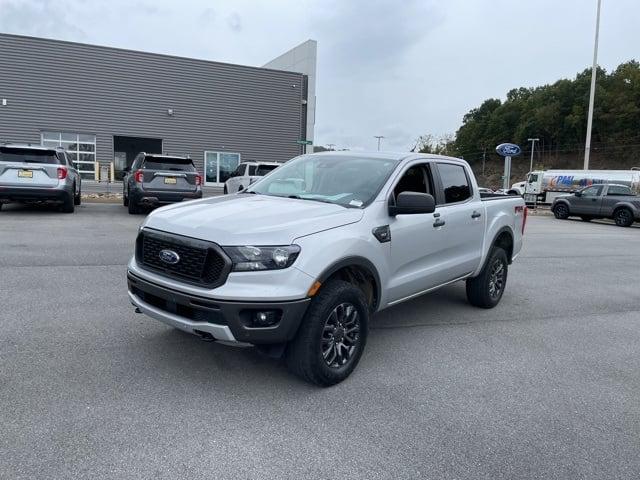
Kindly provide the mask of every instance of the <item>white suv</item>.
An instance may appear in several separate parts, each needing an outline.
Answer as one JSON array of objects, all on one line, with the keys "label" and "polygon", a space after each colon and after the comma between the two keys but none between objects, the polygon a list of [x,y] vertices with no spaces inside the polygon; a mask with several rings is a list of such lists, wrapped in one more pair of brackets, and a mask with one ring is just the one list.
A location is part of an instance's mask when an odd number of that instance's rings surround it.
[{"label": "white suv", "polygon": [[280,163],[274,162],[242,162],[232,174],[229,179],[225,182],[224,191],[225,194],[232,193],[236,193],[241,190],[246,188],[263,176],[280,166]]}]

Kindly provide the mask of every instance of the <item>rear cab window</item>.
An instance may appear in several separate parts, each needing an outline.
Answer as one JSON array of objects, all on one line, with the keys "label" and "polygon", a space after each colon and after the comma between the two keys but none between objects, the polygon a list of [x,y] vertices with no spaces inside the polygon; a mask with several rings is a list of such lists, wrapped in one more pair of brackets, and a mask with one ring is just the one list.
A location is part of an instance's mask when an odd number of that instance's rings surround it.
[{"label": "rear cab window", "polygon": [[437,168],[440,178],[444,195],[444,204],[456,203],[468,200],[472,195],[472,190],[470,182],[467,176],[466,169],[461,165],[445,163],[437,163]]},{"label": "rear cab window", "polygon": [[613,185],[608,187],[607,196],[631,196],[632,194],[630,187]]},{"label": "rear cab window", "polygon": [[196,170],[194,165],[191,159],[163,157],[146,157],[142,165],[143,169],[153,170],[168,171],[195,172]]},{"label": "rear cab window", "polygon": [[36,149],[13,147],[4,147],[0,146],[0,162],[22,163],[57,164],[65,164],[64,160],[61,161],[54,150]]},{"label": "rear cab window", "polygon": [[278,165],[270,165],[260,164],[257,166],[256,173],[253,175],[259,176],[263,176],[270,172],[278,167]]}]

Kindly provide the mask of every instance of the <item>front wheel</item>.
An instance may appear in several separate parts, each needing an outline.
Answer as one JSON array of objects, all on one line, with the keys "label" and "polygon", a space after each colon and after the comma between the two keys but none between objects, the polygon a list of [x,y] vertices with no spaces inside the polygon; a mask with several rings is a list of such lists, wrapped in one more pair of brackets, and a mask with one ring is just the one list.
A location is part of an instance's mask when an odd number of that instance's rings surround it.
[{"label": "front wheel", "polygon": [[563,203],[559,203],[554,207],[553,212],[556,219],[567,219],[569,216],[569,210],[567,206]]},{"label": "front wheel", "polygon": [[633,223],[634,219],[633,213],[627,208],[621,208],[616,210],[614,214],[614,220],[617,225],[623,227],[629,227]]},{"label": "front wheel", "polygon": [[483,269],[477,277],[471,278],[466,281],[466,291],[468,300],[472,305],[483,308],[493,308],[499,303],[506,287],[508,268],[508,261],[506,253],[502,248],[494,247],[491,251]]},{"label": "front wheel", "polygon": [[304,317],[294,340],[288,345],[286,355],[287,366],[291,372],[310,382],[323,387],[334,385],[346,379],[356,367],[362,355],[367,339],[369,316],[369,307],[362,291],[350,283],[339,280],[334,280],[326,284],[312,301]]}]

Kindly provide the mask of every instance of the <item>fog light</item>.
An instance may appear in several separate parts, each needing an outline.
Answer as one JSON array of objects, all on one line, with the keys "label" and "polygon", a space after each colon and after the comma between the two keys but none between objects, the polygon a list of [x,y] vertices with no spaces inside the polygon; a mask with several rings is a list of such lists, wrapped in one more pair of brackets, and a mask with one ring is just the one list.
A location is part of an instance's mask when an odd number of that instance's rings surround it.
[{"label": "fog light", "polygon": [[275,311],[257,311],[254,315],[253,322],[256,326],[261,327],[267,327],[271,326],[275,324],[279,321],[279,314]]}]

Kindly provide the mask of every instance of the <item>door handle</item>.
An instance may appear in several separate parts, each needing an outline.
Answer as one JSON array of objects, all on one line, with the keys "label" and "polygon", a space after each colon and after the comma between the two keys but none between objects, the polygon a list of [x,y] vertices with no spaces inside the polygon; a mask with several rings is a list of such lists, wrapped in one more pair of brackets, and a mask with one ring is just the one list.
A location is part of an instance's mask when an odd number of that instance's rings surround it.
[{"label": "door handle", "polygon": [[481,215],[481,213],[477,211],[474,211],[471,216],[471,218],[476,219],[474,218],[479,218]]},{"label": "door handle", "polygon": [[444,226],[446,222],[443,220],[439,218],[436,218],[435,222],[433,223],[433,227],[435,228],[439,227]]}]

